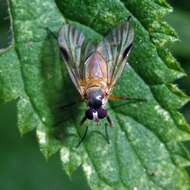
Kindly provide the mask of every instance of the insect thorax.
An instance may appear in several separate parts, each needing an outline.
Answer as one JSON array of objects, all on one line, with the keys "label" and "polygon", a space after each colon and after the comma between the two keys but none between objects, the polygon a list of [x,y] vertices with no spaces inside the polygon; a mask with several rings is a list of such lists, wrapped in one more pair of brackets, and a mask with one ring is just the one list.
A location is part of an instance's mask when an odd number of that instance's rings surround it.
[{"label": "insect thorax", "polygon": [[104,90],[99,87],[90,87],[92,88],[88,88],[86,92],[86,96],[87,102],[89,107],[92,107],[97,108],[105,105],[106,101],[105,103],[105,94]]}]

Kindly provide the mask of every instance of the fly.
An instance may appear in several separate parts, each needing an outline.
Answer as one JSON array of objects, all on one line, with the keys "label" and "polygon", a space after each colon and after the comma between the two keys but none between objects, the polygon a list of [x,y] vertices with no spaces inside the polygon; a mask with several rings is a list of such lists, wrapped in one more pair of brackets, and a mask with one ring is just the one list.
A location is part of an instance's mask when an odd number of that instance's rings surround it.
[{"label": "fly", "polygon": [[[86,40],[85,36],[80,30],[73,26],[69,24],[64,24],[59,32],[58,38],[58,42],[60,49],[61,53],[72,81],[80,94],[82,98],[86,103],[87,109],[83,118],[80,124],[82,126],[87,119],[92,120],[98,123],[102,119],[106,118],[111,128],[112,122],[110,117],[106,109],[106,105],[108,100],[129,99],[124,96],[113,96],[111,95],[113,87],[119,78],[127,62],[129,55],[131,51],[134,38],[134,31],[128,20],[117,27],[110,32],[99,44],[95,46]],[[85,137],[87,132],[88,127],[87,127],[83,137],[79,143],[80,144]]]}]

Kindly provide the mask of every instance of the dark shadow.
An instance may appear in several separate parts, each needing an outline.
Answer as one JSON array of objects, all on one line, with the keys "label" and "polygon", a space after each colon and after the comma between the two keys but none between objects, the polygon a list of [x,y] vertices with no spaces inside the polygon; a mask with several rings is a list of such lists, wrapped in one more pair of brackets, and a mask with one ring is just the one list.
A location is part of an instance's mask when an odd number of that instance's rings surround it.
[{"label": "dark shadow", "polygon": [[190,102],[189,102],[181,108],[179,110],[182,114],[183,112],[183,115],[188,123],[190,123],[189,111],[190,109]]},{"label": "dark shadow", "polygon": [[46,101],[47,106],[49,110],[51,119],[50,122],[52,126],[52,134],[56,136],[59,140],[65,139],[66,136],[70,136],[73,134],[68,134],[68,129],[74,121],[76,121],[80,115],[81,109],[79,108],[81,103],[81,99],[80,95],[76,89],[70,78],[67,70],[61,58],[57,42],[55,38],[51,33],[47,32],[47,36],[44,42],[43,47],[41,53],[42,57],[41,58],[41,75],[43,83],[43,89],[44,98]]},{"label": "dark shadow", "polygon": [[3,0],[5,1],[0,1],[0,27],[1,25],[0,30],[0,49],[6,48],[12,44],[12,35],[10,25],[10,17],[9,17],[7,1]]}]

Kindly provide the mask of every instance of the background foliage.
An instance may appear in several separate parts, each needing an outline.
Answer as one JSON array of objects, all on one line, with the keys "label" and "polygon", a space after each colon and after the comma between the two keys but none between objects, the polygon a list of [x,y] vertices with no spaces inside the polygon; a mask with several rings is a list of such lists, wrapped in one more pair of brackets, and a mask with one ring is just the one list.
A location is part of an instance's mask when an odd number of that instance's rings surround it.
[{"label": "background foliage", "polygon": [[[29,187],[32,189],[46,189],[48,188],[53,190],[58,189],[71,189],[73,185],[73,189],[80,186],[82,190],[83,189],[88,189],[85,184],[84,180],[81,175],[79,170],[79,174],[74,176],[74,182],[71,184],[66,176],[63,181],[63,173],[58,165],[59,162],[56,156],[53,158],[46,164],[38,150],[36,145],[34,141],[34,134],[29,134],[21,139],[15,126],[16,121],[15,116],[15,104],[14,102],[11,104],[1,106],[1,109],[5,112],[1,112],[1,121],[4,120],[4,124],[0,127],[1,150],[3,151],[3,155],[0,159],[0,165],[2,169],[0,172],[0,178],[3,179],[0,183],[0,187],[4,190],[15,189],[24,189]],[[185,6],[185,13],[181,4],[178,10],[176,8],[176,12],[168,18],[169,22],[178,30],[180,35],[183,42],[177,45],[174,51],[183,64],[183,66],[187,71],[190,70],[188,66],[189,61],[190,57],[189,48],[188,42],[190,37],[189,36],[188,29],[182,27],[188,27],[188,23],[190,18],[188,11],[187,6]],[[4,36],[0,36],[0,40],[2,47],[6,45],[6,40],[8,35],[7,29],[7,25],[6,20],[1,20],[5,27],[1,29],[0,33],[4,31]],[[190,92],[188,83],[190,84],[189,78],[186,78],[179,81],[178,82],[182,88],[184,88],[187,92]],[[189,108],[187,104],[183,110],[186,115],[188,114]],[[4,17],[3,11],[0,13],[2,14],[0,18]],[[10,113],[9,109],[12,109],[12,112]],[[38,180],[39,180],[40,178],[40,184]]]}]

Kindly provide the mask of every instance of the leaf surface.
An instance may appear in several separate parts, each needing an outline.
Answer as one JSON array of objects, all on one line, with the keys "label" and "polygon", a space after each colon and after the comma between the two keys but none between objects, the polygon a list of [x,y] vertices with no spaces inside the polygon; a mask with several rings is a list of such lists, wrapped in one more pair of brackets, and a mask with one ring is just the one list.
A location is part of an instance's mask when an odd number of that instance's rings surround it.
[{"label": "leaf surface", "polygon": [[[190,133],[189,126],[178,110],[182,106],[190,99],[171,82],[185,75],[180,66],[166,47],[167,44],[177,40],[175,32],[168,24],[162,21],[162,17],[173,9],[164,1],[156,0],[152,1],[148,0],[121,1],[115,0],[98,0],[92,1],[84,0],[80,1],[57,0],[56,4],[51,0],[30,2],[26,0],[9,0],[9,10],[13,40],[12,45],[7,49],[0,52],[0,71],[1,101],[8,101],[12,99],[18,99],[18,124],[21,134],[32,131],[35,127],[41,151],[47,158],[59,150],[64,169],[70,176],[81,164],[91,189],[97,190],[101,189],[154,190],[170,189],[175,190],[186,190],[189,186],[189,177],[183,167],[189,165],[190,156],[182,142],[190,139]],[[63,105],[76,101],[80,98],[69,77],[63,62],[60,58],[56,41],[46,28],[56,33],[66,20],[80,28],[89,39],[95,42],[99,40],[115,26],[127,19],[128,15],[132,16],[131,22],[135,30],[135,42],[129,61],[130,65],[125,69],[121,78],[115,87],[113,94],[139,98],[146,98],[147,102],[139,103],[111,102],[108,106],[109,113],[112,118],[114,127],[109,129],[110,145],[95,130],[104,134],[105,120],[98,126],[89,121],[85,124],[91,127],[84,143],[77,149],[75,147],[84,130],[79,128],[79,124],[85,109],[84,103],[80,103],[61,110],[57,109],[57,105]]]}]

